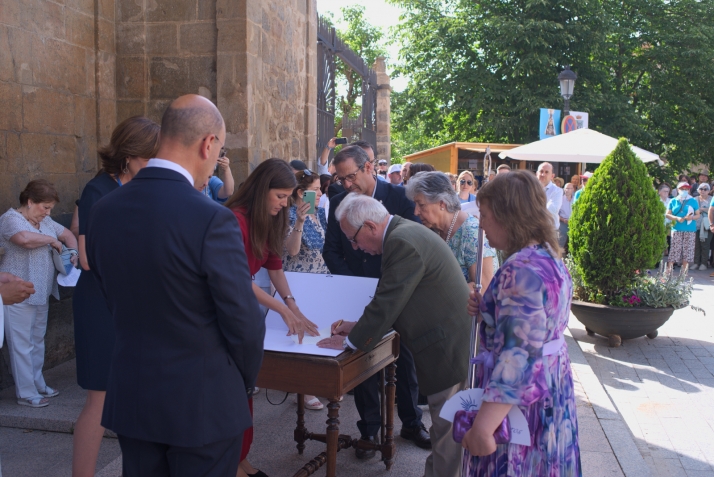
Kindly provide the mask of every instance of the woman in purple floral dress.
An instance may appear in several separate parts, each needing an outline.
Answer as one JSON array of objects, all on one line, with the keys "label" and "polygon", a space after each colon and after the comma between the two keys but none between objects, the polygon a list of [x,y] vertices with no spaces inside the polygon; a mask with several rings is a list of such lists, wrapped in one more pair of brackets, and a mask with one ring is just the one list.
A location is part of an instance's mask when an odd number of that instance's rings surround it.
[{"label": "woman in purple floral dress", "polygon": [[[508,256],[482,297],[476,293],[468,311],[474,315],[479,307],[483,321],[481,326],[476,385],[484,390],[483,403],[471,429],[464,438],[463,445],[469,452],[464,460],[465,474],[472,477],[566,477],[582,475],[579,450],[576,406],[570,362],[563,336],[569,317],[572,289],[571,279],[561,259],[557,240],[546,205],[546,195],[532,173],[519,171],[497,177],[481,189],[479,196],[482,226],[492,246],[505,251]],[[497,445],[492,435],[512,406],[518,406],[527,420],[532,446],[512,444]]]}]

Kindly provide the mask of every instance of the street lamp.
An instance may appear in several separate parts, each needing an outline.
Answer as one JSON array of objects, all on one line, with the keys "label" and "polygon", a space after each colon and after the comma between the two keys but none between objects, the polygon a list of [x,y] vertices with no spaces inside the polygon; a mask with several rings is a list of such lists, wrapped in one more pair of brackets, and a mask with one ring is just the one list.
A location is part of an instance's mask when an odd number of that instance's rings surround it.
[{"label": "street lamp", "polygon": [[558,79],[560,83],[561,95],[564,99],[564,116],[569,114],[570,110],[569,101],[573,94],[574,90],[574,85],[577,78],[576,73],[570,70],[570,66],[566,66],[564,70],[559,74]]}]

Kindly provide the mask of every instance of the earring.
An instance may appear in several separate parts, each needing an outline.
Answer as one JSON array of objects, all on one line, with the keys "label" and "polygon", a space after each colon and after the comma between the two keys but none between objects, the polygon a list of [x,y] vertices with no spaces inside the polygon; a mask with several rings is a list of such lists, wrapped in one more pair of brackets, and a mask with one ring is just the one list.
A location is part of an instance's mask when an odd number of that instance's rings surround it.
[{"label": "earring", "polygon": [[122,170],[123,175],[128,173],[128,159],[126,159],[125,162],[124,166]]},{"label": "earring", "polygon": [[442,207],[439,209],[443,211],[444,209],[444,207]]}]

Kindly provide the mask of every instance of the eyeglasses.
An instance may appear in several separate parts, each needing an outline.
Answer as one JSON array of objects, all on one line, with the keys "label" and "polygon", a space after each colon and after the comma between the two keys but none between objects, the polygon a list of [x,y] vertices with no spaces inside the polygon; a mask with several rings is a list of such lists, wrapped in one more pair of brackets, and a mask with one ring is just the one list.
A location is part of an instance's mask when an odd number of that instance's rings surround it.
[{"label": "eyeglasses", "polygon": [[216,135],[215,140],[222,146],[219,152],[219,154],[218,158],[221,159],[225,157],[227,153],[226,149],[223,144],[218,138]]},{"label": "eyeglasses", "polygon": [[354,182],[358,172],[363,170],[365,166],[366,163],[364,164],[358,168],[358,170],[353,173],[347,175],[343,177],[337,176],[336,177],[337,181],[341,183],[345,181]]},{"label": "eyeglasses", "polygon": [[354,235],[350,240],[348,237],[348,241],[351,243],[355,245],[357,245],[356,239],[358,234],[363,226],[364,226],[364,222],[363,224],[361,224]]},{"label": "eyeglasses", "polygon": [[469,180],[460,180],[460,184],[462,185],[467,184],[470,186],[474,185],[473,184],[473,182]]}]

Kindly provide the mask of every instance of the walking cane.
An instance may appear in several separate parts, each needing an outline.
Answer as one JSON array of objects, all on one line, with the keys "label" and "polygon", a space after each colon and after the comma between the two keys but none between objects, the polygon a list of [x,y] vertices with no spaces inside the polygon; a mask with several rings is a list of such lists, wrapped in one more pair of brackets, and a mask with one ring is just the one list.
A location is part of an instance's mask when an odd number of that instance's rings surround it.
[{"label": "walking cane", "polygon": [[[476,370],[476,364],[472,362],[478,353],[480,320],[480,311],[472,319],[472,325],[470,345],[470,358],[468,372],[468,388],[471,389],[475,388]],[[484,242],[485,234],[483,228],[479,225],[477,252],[477,258],[475,276],[475,290],[480,293],[482,288],[481,278],[483,265]],[[490,147],[487,147],[484,159],[484,168],[485,172],[483,183],[487,183],[490,175],[491,165]],[[467,466],[463,464],[467,461],[468,451],[463,448],[462,462],[462,477],[466,477],[466,470]]]}]

